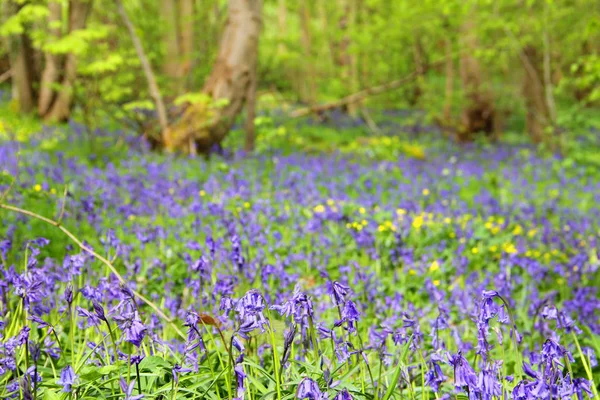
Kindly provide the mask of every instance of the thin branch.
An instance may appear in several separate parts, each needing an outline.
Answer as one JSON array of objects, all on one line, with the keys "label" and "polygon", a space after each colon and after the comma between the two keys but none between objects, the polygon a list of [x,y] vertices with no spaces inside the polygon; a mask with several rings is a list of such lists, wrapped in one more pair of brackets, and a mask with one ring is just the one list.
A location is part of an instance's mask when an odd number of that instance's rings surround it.
[{"label": "thin branch", "polygon": [[115,0],[119,13],[129,33],[146,77],[150,94],[153,99],[154,100],[162,133],[163,140],[165,139],[169,125],[166,109],[154,74],[150,63],[145,53],[140,39],[135,31],[135,29],[124,8],[121,0]]},{"label": "thin branch", "polygon": [[[42,221],[59,229],[68,237],[82,250],[93,256],[109,268],[109,269],[117,278],[122,285],[128,287],[127,282],[119,273],[111,262],[80,241],[77,237],[58,222],[33,212],[17,207],[3,203],[0,203],[0,208],[9,211],[24,215]],[[180,329],[174,324],[173,319],[169,317],[153,302],[138,292],[132,289],[130,289],[134,296],[146,304],[156,312],[159,316],[170,324],[177,334],[184,338],[186,337]]]},{"label": "thin branch", "polygon": [[12,70],[10,69],[4,72],[5,73],[0,74],[0,84],[4,83],[4,82],[12,77]]},{"label": "thin branch", "polygon": [[[412,81],[422,75],[422,71],[416,70],[402,78],[379,85],[371,87],[349,95],[338,100],[329,103],[298,109],[288,115],[292,118],[296,118],[306,116],[312,113],[317,113],[341,107],[346,105],[353,104],[360,102],[368,97],[384,93],[400,87]],[[468,50],[464,49],[445,56],[436,61],[428,65],[430,69],[445,62],[448,57],[455,57]]]},{"label": "thin branch", "polygon": [[65,209],[66,205],[68,189],[67,185],[65,183],[63,194],[63,199],[60,212],[58,217],[56,221],[60,225],[64,216]]}]

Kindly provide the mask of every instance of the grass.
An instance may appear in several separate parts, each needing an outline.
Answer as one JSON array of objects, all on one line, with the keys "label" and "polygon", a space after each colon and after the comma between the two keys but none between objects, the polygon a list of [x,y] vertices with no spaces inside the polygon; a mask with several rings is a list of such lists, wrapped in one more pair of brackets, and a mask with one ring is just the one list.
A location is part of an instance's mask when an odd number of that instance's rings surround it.
[{"label": "grass", "polygon": [[[596,359],[600,340],[600,278],[597,249],[599,171],[574,157],[550,158],[528,146],[477,144],[466,149],[444,142],[418,115],[375,115],[382,132],[374,133],[359,122],[334,114],[325,125],[309,121],[281,121],[273,114],[258,121],[258,153],[250,157],[235,154],[206,161],[150,153],[126,132],[97,131],[92,137],[77,125],[61,127],[58,134],[27,127],[29,140],[0,142],[0,192],[2,196],[0,247],[2,256],[0,396],[36,398],[131,398],[141,393],[148,399],[256,399],[321,398],[393,399],[476,398],[519,398],[543,384],[550,391],[592,397],[600,380]],[[230,149],[243,139],[238,131],[228,139]],[[35,214],[26,219],[11,206]],[[273,306],[284,305],[282,316]]]}]

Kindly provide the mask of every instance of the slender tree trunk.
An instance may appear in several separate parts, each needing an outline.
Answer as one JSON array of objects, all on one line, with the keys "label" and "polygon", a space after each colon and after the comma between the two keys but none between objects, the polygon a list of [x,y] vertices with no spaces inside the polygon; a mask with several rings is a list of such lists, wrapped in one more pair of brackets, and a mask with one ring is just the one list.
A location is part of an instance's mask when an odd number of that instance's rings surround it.
[{"label": "slender tree trunk", "polygon": [[177,123],[172,126],[166,141],[166,148],[172,150],[185,150],[190,138],[195,139],[198,150],[202,152],[209,152],[214,145],[219,145],[225,137],[248,99],[249,92],[256,74],[255,67],[258,56],[258,42],[261,28],[262,0],[229,0],[229,15],[220,44],[218,56],[211,73],[206,82],[203,91],[215,102],[226,101],[225,106],[217,107],[203,103],[190,105]]},{"label": "slender tree trunk", "polygon": [[164,143],[169,126],[166,109],[154,74],[150,63],[146,55],[141,42],[135,31],[135,29],[126,12],[121,1],[122,0],[115,0],[117,5],[118,11],[129,33],[146,77],[150,94],[154,101],[158,116],[159,122],[161,129],[161,134]]},{"label": "slender tree trunk", "polygon": [[534,143],[540,143],[544,141],[545,135],[545,130],[550,124],[551,119],[546,100],[546,91],[541,76],[542,76],[541,67],[542,61],[538,51],[534,46],[528,46],[523,49],[521,59],[525,71],[523,79],[523,94],[525,99],[526,111],[526,128],[531,138]]},{"label": "slender tree trunk", "polygon": [[302,45],[306,59],[304,71],[304,91],[303,100],[312,105],[316,103],[316,72],[314,66],[312,43],[312,38],[310,26],[311,17],[310,12],[310,8],[308,0],[301,0],[300,5],[300,15],[302,35]]},{"label": "slender tree trunk", "polygon": [[284,39],[286,34],[287,28],[287,7],[286,0],[278,0],[278,7],[277,16],[279,36],[278,45],[278,54],[281,55],[287,53],[287,48],[285,43],[283,39]]},{"label": "slender tree trunk", "polygon": [[[349,54],[350,77],[349,84],[352,92],[358,91],[360,89],[359,76],[359,65],[358,54]],[[350,7],[349,6],[350,11],[348,29],[348,33],[351,35],[357,31],[360,0],[348,0]],[[361,105],[360,103],[350,103],[347,108],[348,113],[353,116],[356,116]],[[351,42],[350,36],[348,39],[348,48]]]},{"label": "slender tree trunk", "polygon": [[495,113],[492,95],[485,86],[486,81],[483,76],[483,72],[479,61],[474,56],[479,46],[475,32],[475,27],[472,19],[468,18],[461,28],[461,47],[469,50],[463,52],[460,61],[460,74],[466,101],[461,117],[461,126],[458,132],[458,139],[461,141],[470,141],[474,139],[474,135],[478,133],[485,133],[490,136],[494,134],[495,120]]},{"label": "slender tree trunk", "polygon": [[[55,87],[61,78],[62,62],[62,58],[58,55],[50,53],[45,53],[45,66],[41,76],[40,90],[38,98],[38,112],[41,117],[45,116],[49,111],[56,97],[56,91]],[[60,39],[62,28],[61,29],[62,13],[62,4],[57,1],[50,1],[48,5],[49,11],[48,26],[51,26],[50,35],[56,39]]]},{"label": "slender tree trunk", "polygon": [[244,149],[248,152],[254,151],[255,145],[255,128],[256,106],[256,97],[258,77],[257,74],[257,65],[255,65],[252,72],[252,76],[250,85],[248,86],[247,101],[247,113],[245,127],[246,134],[245,139],[245,144]]},{"label": "slender tree trunk", "polygon": [[180,64],[180,70],[179,74],[182,81],[177,89],[180,94],[186,90],[185,77],[189,74],[191,67],[193,55],[195,25],[194,0],[179,0],[179,22]]},{"label": "slender tree trunk", "polygon": [[[63,78],[61,82],[61,87],[49,111],[44,117],[46,120],[57,121],[63,121],[68,119],[70,115],[72,105],[75,79],[77,70],[77,58],[75,54],[68,54],[65,58]],[[71,33],[78,30],[84,29],[86,25],[88,17],[92,9],[93,4],[92,0],[71,0],[69,8],[69,30]]]},{"label": "slender tree trunk", "polygon": [[413,90],[412,97],[410,100],[413,106],[417,104],[423,93],[422,85],[426,71],[427,67],[425,59],[425,55],[421,38],[419,32],[415,32],[413,44],[413,57],[415,68],[419,76],[416,81]]},{"label": "slender tree trunk", "polygon": [[179,51],[180,46],[178,34],[178,16],[176,0],[161,0],[160,4],[160,8],[162,20],[162,26],[164,34],[162,42],[165,47],[165,59],[163,65],[163,73],[168,77],[175,81],[180,80],[180,65],[179,61],[180,49]]},{"label": "slender tree trunk", "polygon": [[454,82],[455,76],[454,65],[455,61],[453,56],[452,41],[451,37],[447,37],[444,42],[445,46],[445,98],[443,112],[443,124],[450,125],[452,120],[452,109],[454,93]]},{"label": "slender tree trunk", "polygon": [[[34,75],[33,66],[33,50],[31,47],[29,39],[26,34],[19,34],[7,37],[7,44],[9,55],[9,60],[12,72],[11,76],[12,82],[12,97],[17,103],[20,111],[25,112],[30,112],[34,110],[35,106],[33,84]],[[19,6],[15,3],[7,0],[3,5],[3,15],[7,18],[16,14],[19,10]]]}]

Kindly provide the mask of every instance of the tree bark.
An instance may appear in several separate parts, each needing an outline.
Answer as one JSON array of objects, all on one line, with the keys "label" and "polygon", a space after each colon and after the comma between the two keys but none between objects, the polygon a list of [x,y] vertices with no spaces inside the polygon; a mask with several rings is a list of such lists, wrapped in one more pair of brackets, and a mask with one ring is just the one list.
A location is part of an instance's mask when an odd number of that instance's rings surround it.
[{"label": "tree bark", "polygon": [[[45,120],[56,121],[64,121],[69,118],[71,110],[73,98],[74,86],[77,70],[77,58],[75,54],[69,54],[65,57],[63,78],[61,82],[61,87],[49,111],[44,117]],[[93,4],[93,0],[71,0],[69,4],[69,33],[85,28],[88,17],[92,9]]]},{"label": "tree bark", "polygon": [[180,119],[171,128],[165,142],[167,149],[172,150],[188,150],[186,145],[191,137],[195,140],[198,151],[208,153],[214,145],[219,145],[231,128],[236,117],[241,111],[248,98],[249,90],[253,83],[258,54],[258,42],[261,28],[262,0],[230,0],[228,18],[219,47],[219,52],[211,73],[204,85],[203,92],[208,95],[213,102],[226,101],[225,105],[221,107],[203,103],[189,105]]},{"label": "tree bark", "polygon": [[307,0],[301,0],[300,7],[301,36],[304,53],[306,60],[304,63],[304,86],[303,84],[304,91],[303,100],[311,105],[316,102],[316,75],[313,58],[312,39],[310,24],[311,19],[310,12],[310,7]]},{"label": "tree bark", "polygon": [[179,58],[180,52],[179,48],[180,46],[178,34],[178,20],[177,5],[176,0],[161,0],[160,7],[161,15],[163,23],[162,29],[164,34],[162,42],[165,47],[165,58],[163,66],[163,73],[168,77],[177,81],[180,79],[180,69]]},{"label": "tree bark", "polygon": [[182,93],[185,92],[186,86],[186,77],[190,71],[193,57],[194,37],[195,31],[194,4],[194,0],[179,0],[179,40],[180,46],[179,63],[179,73],[181,81],[177,89],[178,93]]},{"label": "tree bark", "polygon": [[493,99],[491,93],[485,86],[485,81],[480,63],[474,55],[479,46],[475,32],[475,27],[472,19],[468,18],[461,28],[461,46],[469,51],[463,53],[460,59],[460,75],[466,100],[466,104],[461,115],[461,126],[457,132],[459,141],[472,141],[477,133],[483,132],[489,136],[493,136],[494,132],[496,114],[494,108]]},{"label": "tree bark", "polygon": [[526,111],[526,128],[531,138],[534,143],[540,143],[544,140],[546,127],[550,125],[550,112],[546,100],[546,90],[543,82],[541,78],[542,74],[540,65],[542,64],[541,56],[535,47],[531,45],[525,47],[522,52],[521,60],[525,70],[522,91],[525,99]]},{"label": "tree bark", "polygon": [[148,87],[150,94],[154,101],[161,129],[161,136],[164,143],[169,126],[166,109],[154,74],[150,63],[146,55],[141,42],[130,19],[129,18],[122,4],[121,0],[116,0],[118,11],[129,33],[148,83]]},{"label": "tree bark", "polygon": [[415,83],[410,100],[410,104],[413,106],[417,105],[423,93],[422,82],[422,77],[426,74],[427,70],[427,64],[425,58],[425,52],[423,48],[423,44],[418,30],[414,35],[413,48],[413,58],[415,66],[415,70],[419,73],[419,78],[415,82]]},{"label": "tree bark", "polygon": [[255,65],[253,69],[251,82],[248,87],[247,102],[247,113],[245,127],[246,134],[245,139],[245,144],[244,148],[246,152],[250,152],[254,150],[255,146],[255,131],[256,101],[256,95],[258,78],[257,73],[257,65]]},{"label": "tree bark", "polygon": [[281,55],[285,54],[287,52],[287,48],[285,43],[283,39],[287,30],[287,9],[286,0],[278,0],[277,18],[278,24],[279,36],[280,38],[278,42],[278,54]]},{"label": "tree bark", "polygon": [[[60,56],[52,53],[45,53],[45,65],[41,76],[40,89],[38,100],[38,114],[44,117],[48,112],[52,104],[56,97],[56,90],[54,86],[59,83],[62,68]],[[61,3],[57,1],[50,1],[48,5],[49,9],[48,26],[51,26],[50,35],[57,39],[61,37],[61,28],[60,23],[62,19],[62,10]]]},{"label": "tree bark", "polygon": [[[33,68],[34,64],[33,59],[33,50],[27,35],[25,33],[17,35],[11,36],[7,38],[7,42],[9,54],[9,58],[12,74],[12,97],[16,101],[21,112],[32,112],[35,108],[35,97],[33,88],[34,74]],[[6,17],[14,15],[19,12],[19,7],[16,3],[8,1],[4,3],[3,13]]]},{"label": "tree bark", "polygon": [[452,46],[452,42],[451,38],[447,37],[444,42],[445,46],[445,58],[446,56],[445,65],[445,98],[443,112],[443,123],[446,125],[451,124],[452,116],[452,108],[454,93],[454,80],[455,76],[454,65],[455,61],[454,60]]}]

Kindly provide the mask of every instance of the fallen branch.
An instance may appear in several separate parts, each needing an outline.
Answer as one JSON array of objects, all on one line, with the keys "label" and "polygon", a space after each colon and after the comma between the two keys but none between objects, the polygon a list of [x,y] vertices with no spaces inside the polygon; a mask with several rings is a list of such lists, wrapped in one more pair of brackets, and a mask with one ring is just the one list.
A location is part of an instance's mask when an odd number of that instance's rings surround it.
[{"label": "fallen branch", "polygon": [[383,93],[397,88],[413,80],[421,74],[415,71],[410,74],[400,79],[389,82],[381,85],[368,88],[345,97],[339,100],[321,105],[317,105],[296,110],[290,114],[290,117],[295,118],[305,116],[314,113],[322,112],[359,102],[371,96]]},{"label": "fallen branch", "polygon": [[[371,87],[352,94],[335,101],[329,103],[298,109],[290,113],[289,116],[293,118],[303,117],[312,113],[319,113],[351,104],[359,102],[371,96],[381,94],[398,88],[424,74],[426,71],[420,71],[416,70],[400,79],[376,86]],[[450,54],[449,54],[427,65],[429,70],[443,63],[445,63],[448,58],[453,58],[462,54],[467,49],[463,49]]]},{"label": "fallen branch", "polygon": [[[10,205],[4,203],[0,203],[0,208],[30,217],[44,222],[57,228],[73,241],[80,249],[92,255],[106,266],[117,278],[122,285],[128,287],[127,282],[119,273],[109,260],[97,253],[89,247],[82,243],[77,237],[58,222],[33,212]],[[173,319],[169,317],[153,302],[135,290],[129,289],[135,297],[145,303],[156,312],[158,316],[159,316],[170,324],[177,334],[183,338],[187,338],[180,329],[174,324]]]},{"label": "fallen branch", "polygon": [[10,78],[11,78],[12,74],[12,70],[10,69],[4,72],[5,73],[0,74],[0,84],[4,83],[4,82]]}]

